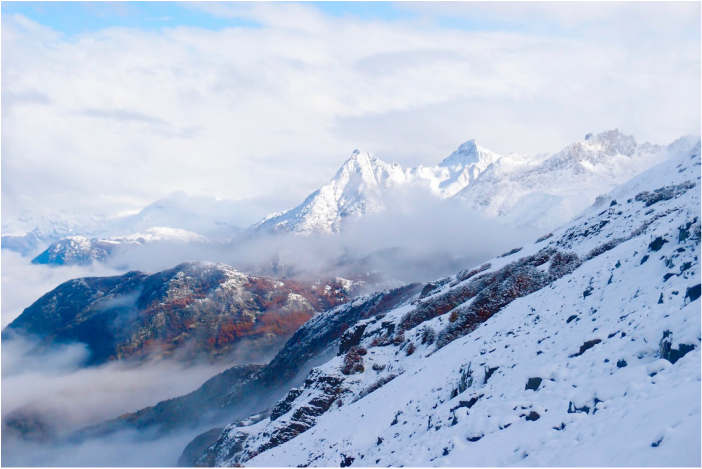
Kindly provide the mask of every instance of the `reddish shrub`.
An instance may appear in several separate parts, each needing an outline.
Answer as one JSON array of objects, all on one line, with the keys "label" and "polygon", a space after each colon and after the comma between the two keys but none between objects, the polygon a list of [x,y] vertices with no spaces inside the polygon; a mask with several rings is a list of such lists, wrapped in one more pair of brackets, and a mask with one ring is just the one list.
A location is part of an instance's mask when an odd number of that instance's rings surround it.
[{"label": "reddish shrub", "polygon": [[344,364],[341,369],[341,372],[346,375],[350,375],[356,373],[360,373],[364,372],[363,359],[358,347],[352,347],[347,353],[344,358]]}]

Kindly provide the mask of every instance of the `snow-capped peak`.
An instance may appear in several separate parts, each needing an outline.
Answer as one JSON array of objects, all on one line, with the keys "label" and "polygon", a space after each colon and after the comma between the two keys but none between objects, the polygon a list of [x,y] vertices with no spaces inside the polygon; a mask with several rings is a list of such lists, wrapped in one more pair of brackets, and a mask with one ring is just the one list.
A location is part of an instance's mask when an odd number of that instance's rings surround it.
[{"label": "snow-capped peak", "polygon": [[370,153],[354,150],[351,156],[328,183],[313,193],[299,206],[276,215],[267,217],[252,227],[252,230],[264,229],[274,232],[291,232],[299,234],[322,233],[331,233],[339,231],[342,218],[378,211],[384,209],[383,194],[396,186],[407,182],[407,175],[399,164],[387,164]]},{"label": "snow-capped peak", "polygon": [[483,169],[497,160],[501,156],[475,143],[475,139],[471,139],[459,146],[459,148],[437,165],[441,167],[477,165]]},{"label": "snow-capped peak", "polygon": [[633,155],[637,145],[634,137],[625,135],[616,128],[615,129],[598,134],[588,141],[590,144],[599,146],[602,152],[608,155],[620,154],[628,156]]},{"label": "snow-capped peak", "polygon": [[386,163],[372,154],[356,149],[327,184],[309,196],[300,206],[278,214],[270,215],[250,229],[254,231],[263,229],[275,232],[283,231],[304,234],[315,232],[328,233],[338,232],[343,218],[384,210],[384,196],[398,187],[411,184],[427,188],[435,196],[444,199],[452,196],[464,188],[492,163],[498,160],[501,156],[476,144],[474,139],[462,145],[438,165],[428,167],[418,166],[407,170],[397,163]]},{"label": "snow-capped peak", "polygon": [[617,155],[622,155],[628,157],[633,156],[637,148],[637,143],[633,137],[625,135],[615,128],[615,129],[598,134],[594,136],[588,134],[584,140],[573,143],[551,157],[548,161],[547,165],[550,170],[554,170],[566,167],[570,167],[578,164],[584,162],[594,165],[604,162],[610,157]]},{"label": "snow-capped peak", "polygon": [[640,173],[644,170],[672,156],[690,153],[699,143],[699,137],[682,137],[666,147],[649,143],[637,144],[634,138],[615,129],[595,135],[587,134],[583,140],[571,144],[547,159],[541,156],[513,158],[504,158],[484,171],[476,181],[465,188],[456,196],[471,207],[493,217],[498,217],[511,224],[533,226],[543,230],[551,230],[566,222],[594,201],[596,197]]},{"label": "snow-capped peak", "polygon": [[531,226],[546,230],[559,226],[594,201],[595,197],[671,156],[691,151],[699,141],[699,137],[684,137],[666,147],[647,143],[639,145],[634,138],[615,128],[595,135],[587,134],[584,139],[571,144],[552,156],[544,154],[533,156],[511,155],[506,158],[477,144],[475,139],[468,140],[437,165],[404,169],[397,163],[387,164],[370,153],[356,150],[327,184],[312,194],[298,207],[267,218],[252,227],[253,232],[262,229],[307,234],[314,232],[333,233],[339,231],[343,218],[385,209],[385,197],[399,186],[412,185],[426,188],[431,195],[441,199],[456,197],[489,216],[499,217],[508,223]]}]

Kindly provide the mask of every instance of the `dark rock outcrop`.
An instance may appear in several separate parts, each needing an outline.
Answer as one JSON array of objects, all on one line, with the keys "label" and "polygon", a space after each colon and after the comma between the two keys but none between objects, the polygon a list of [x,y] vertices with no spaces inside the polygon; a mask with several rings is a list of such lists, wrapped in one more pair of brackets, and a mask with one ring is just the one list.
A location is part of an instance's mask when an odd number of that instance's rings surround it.
[{"label": "dark rock outcrop", "polygon": [[661,358],[665,359],[674,364],[684,356],[695,348],[695,345],[691,344],[679,344],[677,348],[672,348],[673,338],[671,331],[665,330],[659,345],[659,354]]},{"label": "dark rock outcrop", "polygon": [[533,377],[529,378],[525,386],[525,390],[530,390],[537,391],[539,388],[542,381],[542,378],[538,377]]},{"label": "dark rock outcrop", "polygon": [[222,432],[224,428],[214,428],[199,435],[188,444],[179,458],[176,465],[178,467],[194,467],[197,461],[209,446],[216,442],[219,436]]}]

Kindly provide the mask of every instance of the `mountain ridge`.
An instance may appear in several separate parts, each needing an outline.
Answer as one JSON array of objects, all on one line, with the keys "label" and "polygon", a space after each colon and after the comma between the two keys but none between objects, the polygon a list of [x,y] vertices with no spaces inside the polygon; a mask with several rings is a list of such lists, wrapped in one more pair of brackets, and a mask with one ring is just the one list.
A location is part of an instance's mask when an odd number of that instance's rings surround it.
[{"label": "mountain ridge", "polygon": [[[596,197],[637,174],[675,154],[692,151],[701,139],[695,136],[682,137],[666,146],[644,143],[639,145],[634,138],[615,129],[595,135],[588,134],[584,140],[572,143],[551,156],[499,155],[477,144],[474,139],[469,140],[435,166],[404,168],[396,163],[389,164],[370,154],[356,150],[331,180],[292,209],[265,217],[262,221],[247,229],[249,235],[262,232],[287,232],[297,234],[338,233],[345,218],[385,210],[384,198],[393,190],[401,186],[425,187],[432,196],[443,200],[455,198],[471,208],[518,225],[533,226],[543,230],[552,229],[567,221],[594,201]],[[550,190],[539,200],[534,199],[539,190],[544,187]],[[539,214],[537,206],[546,202],[549,208]],[[553,217],[558,209],[566,215]],[[496,194],[486,186],[500,188]]]},{"label": "mountain ridge", "polygon": [[678,154],[604,194],[574,220],[536,242],[511,251],[483,265],[428,284],[414,300],[356,323],[343,334],[336,358],[311,370],[302,386],[293,389],[273,407],[270,416],[248,424],[229,425],[196,462],[196,466],[346,466],[460,465],[493,466],[516,465],[699,465],[700,459],[700,191],[700,148],[690,154]]}]

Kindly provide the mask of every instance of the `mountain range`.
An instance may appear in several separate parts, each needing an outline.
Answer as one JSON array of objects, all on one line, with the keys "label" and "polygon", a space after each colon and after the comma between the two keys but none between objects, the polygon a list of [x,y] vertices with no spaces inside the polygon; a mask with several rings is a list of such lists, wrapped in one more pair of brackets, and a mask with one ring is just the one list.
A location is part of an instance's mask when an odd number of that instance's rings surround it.
[{"label": "mountain range", "polygon": [[[236,202],[201,196],[191,196],[181,192],[176,192],[163,199],[154,202],[135,214],[112,218],[88,217],[65,211],[46,213],[26,211],[19,216],[2,223],[2,249],[11,249],[26,255],[36,255],[37,249],[46,250],[48,245],[69,237],[80,237],[81,242],[85,239],[95,242],[108,242],[113,245],[139,238],[150,238],[151,242],[157,238],[183,238],[183,232],[189,232],[200,237],[189,236],[201,243],[205,237],[210,241],[224,241],[234,237],[242,230],[231,221],[233,213],[236,209]],[[79,254],[73,256],[69,254],[62,257],[81,259],[83,256]]]},{"label": "mountain range", "polygon": [[[683,138],[665,147],[641,144],[615,131],[589,137],[554,155],[528,159],[493,155],[470,142],[421,177],[358,152],[328,185],[311,195],[301,207],[252,227],[249,232],[313,233],[305,227],[329,227],[328,234],[340,231],[346,218],[385,209],[385,198],[401,186],[423,185],[436,199],[479,200],[499,218],[549,223],[554,211],[574,210],[567,222],[532,242],[443,278],[352,298],[351,283],[307,285],[250,276],[218,263],[186,263],[156,274],[133,272],[117,277],[72,280],[43,296],[5,330],[40,336],[45,344],[83,341],[101,364],[125,351],[136,357],[149,350],[151,337],[158,340],[157,349],[175,354],[188,337],[205,349],[211,338],[232,337],[223,350],[242,338],[236,331],[255,332],[279,321],[265,321],[266,315],[304,312],[308,317],[286,330],[290,337],[268,364],[235,366],[205,382],[194,391],[74,432],[67,445],[133,429],[150,438],[176,431],[192,432],[193,439],[180,455],[179,466],[348,466],[657,465],[700,465],[701,411],[700,226],[700,138]],[[44,427],[36,416],[17,412],[4,418],[5,428],[21,433]],[[518,202],[508,204],[495,195],[511,190]],[[586,197],[592,198],[582,211],[575,211]],[[94,331],[112,331],[91,339]]]},{"label": "mountain range", "polygon": [[650,167],[674,155],[688,152],[701,142],[699,137],[683,137],[668,145],[637,144],[633,137],[627,136],[616,129],[594,136],[589,134],[586,139],[572,144],[554,155],[499,155],[470,140],[436,166],[403,169],[398,163],[387,164],[373,155],[356,150],[330,182],[313,193],[300,205],[287,211],[270,215],[247,230],[252,231],[290,232],[299,234],[339,232],[345,219],[385,209],[385,198],[402,187],[410,186],[425,189],[428,195],[444,200],[456,198],[468,207],[515,226],[526,225],[546,231],[558,227],[586,208],[595,198]]},{"label": "mountain range", "polygon": [[[602,194],[652,166],[678,154],[688,152],[701,142],[698,136],[683,137],[666,146],[640,143],[616,129],[596,135],[588,134],[584,140],[572,144],[553,155],[499,155],[469,140],[436,166],[404,168],[397,163],[386,163],[371,154],[356,150],[329,182],[311,194],[298,206],[283,212],[272,214],[243,231],[227,222],[232,217],[225,211],[230,206],[216,199],[176,195],[148,206],[138,214],[109,221],[69,227],[65,219],[57,224],[41,218],[43,225],[23,234],[6,235],[5,231],[32,224],[11,222],[4,224],[3,247],[28,252],[42,241],[54,241],[34,262],[55,264],[80,263],[106,259],[117,245],[135,245],[134,238],[144,237],[139,232],[161,228],[161,240],[168,239],[165,228],[175,228],[201,235],[195,242],[202,243],[230,240],[235,243],[258,238],[263,234],[331,234],[340,232],[346,220],[387,210],[387,198],[402,197],[403,191],[413,190],[422,197],[461,202],[450,206],[457,217],[463,216],[463,208],[470,209],[514,227],[526,226],[547,232],[570,220]],[[70,232],[83,238],[57,239]]]}]

